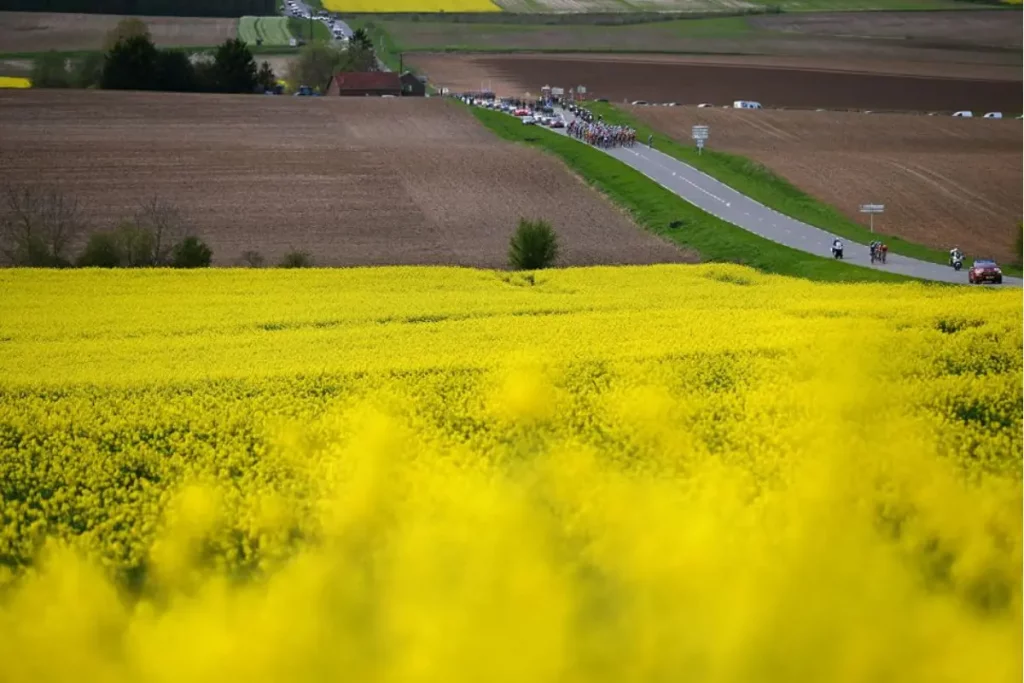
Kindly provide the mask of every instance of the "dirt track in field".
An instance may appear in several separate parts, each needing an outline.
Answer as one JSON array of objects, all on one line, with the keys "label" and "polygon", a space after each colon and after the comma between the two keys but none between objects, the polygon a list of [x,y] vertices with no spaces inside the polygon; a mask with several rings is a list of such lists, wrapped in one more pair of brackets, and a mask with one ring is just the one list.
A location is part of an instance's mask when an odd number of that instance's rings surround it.
[{"label": "dirt track in field", "polygon": [[23,182],[55,184],[83,199],[95,227],[113,226],[145,198],[156,193],[182,209],[213,249],[216,265],[235,264],[245,250],[257,250],[272,264],[292,249],[308,251],[319,265],[444,264],[505,268],[509,238],[519,217],[547,219],[562,239],[562,265],[629,264],[692,261],[694,257],[646,232],[557,161],[529,148],[499,141],[466,112],[440,99],[310,98],[122,93],[98,91],[0,91],[0,184]]},{"label": "dirt track in field", "polygon": [[887,208],[875,225],[914,242],[947,249],[957,245],[974,255],[989,255],[1005,261],[1015,255],[1016,226],[1022,214],[1022,128],[1018,120],[973,120],[893,114],[875,115],[818,112],[713,110],[688,107],[629,107],[632,114],[687,145],[693,124],[710,125],[710,147],[756,160],[811,195],[839,209],[842,213],[866,225],[868,218],[857,211],[861,203],[881,203]]},{"label": "dirt track in field", "polygon": [[745,64],[689,63],[660,56],[650,59],[592,55],[429,55],[408,56],[405,60],[426,74],[433,84],[460,90],[475,90],[490,81],[494,90],[509,94],[536,93],[545,84],[567,87],[586,85],[590,97],[604,97],[612,101],[635,100],[697,104],[705,102],[724,105],[738,99],[757,100],[770,107],[934,111],[968,109],[1015,112],[1021,107],[1021,84],[1018,67],[1018,80],[989,80],[858,73],[849,69],[826,71],[817,65],[800,67],[761,66],[754,57]]},{"label": "dirt track in field", "polygon": [[[50,50],[101,50],[104,37],[124,17],[117,15],[30,12],[0,12],[0,52],[34,52]],[[238,19],[139,16],[149,28],[155,44],[164,47],[212,46],[237,36]]]}]

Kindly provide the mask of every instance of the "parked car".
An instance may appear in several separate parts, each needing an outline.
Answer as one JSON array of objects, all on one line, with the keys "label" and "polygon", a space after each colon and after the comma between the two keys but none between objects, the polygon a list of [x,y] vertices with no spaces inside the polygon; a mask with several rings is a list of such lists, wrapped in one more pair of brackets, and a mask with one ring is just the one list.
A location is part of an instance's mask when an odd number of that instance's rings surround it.
[{"label": "parked car", "polygon": [[632,101],[631,104],[635,106],[643,106],[648,105],[648,102],[643,100],[635,100],[637,101]]},{"label": "parked car", "polygon": [[518,108],[513,111],[514,116],[521,117],[525,117],[531,115],[528,109],[522,108]]},{"label": "parked car", "polygon": [[758,102],[752,101],[741,101],[734,101],[733,106],[734,109],[762,109],[762,105]]},{"label": "parked car", "polygon": [[972,118],[974,114],[970,111],[966,110],[961,110],[963,111],[958,111],[951,115],[954,117],[963,118]]},{"label": "parked car", "polygon": [[565,123],[563,119],[559,118],[555,118],[550,125],[551,128],[565,128]]},{"label": "parked car", "polygon": [[991,282],[995,284],[1002,284],[1002,274],[1001,270],[993,260],[985,259],[975,260],[972,267],[968,272],[968,279],[971,284],[980,284],[986,282]]},{"label": "parked car", "polygon": [[710,103],[700,103],[699,105],[698,103],[698,108],[705,108],[714,107],[714,105]]},{"label": "parked car", "polygon": [[989,112],[985,114],[983,118],[988,119],[1002,119],[1002,112]]},{"label": "parked car", "polygon": [[535,125],[536,122],[533,116],[526,116],[522,118],[522,123],[525,125]]}]

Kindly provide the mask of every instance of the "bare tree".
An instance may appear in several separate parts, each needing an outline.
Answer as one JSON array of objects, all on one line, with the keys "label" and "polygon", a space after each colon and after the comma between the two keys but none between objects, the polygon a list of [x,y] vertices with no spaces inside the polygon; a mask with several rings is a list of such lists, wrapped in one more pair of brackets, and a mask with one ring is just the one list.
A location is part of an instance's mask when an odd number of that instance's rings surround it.
[{"label": "bare tree", "polygon": [[67,264],[66,252],[70,245],[84,229],[85,222],[79,200],[54,188],[27,186],[20,187],[10,186],[4,190],[0,215],[0,251],[13,266],[57,266]]},{"label": "bare tree", "polygon": [[185,236],[189,226],[179,209],[173,204],[157,196],[153,196],[141,202],[134,216],[134,222],[142,230],[150,234],[152,242],[152,250],[151,263],[146,265],[164,266],[170,263],[173,245]]}]

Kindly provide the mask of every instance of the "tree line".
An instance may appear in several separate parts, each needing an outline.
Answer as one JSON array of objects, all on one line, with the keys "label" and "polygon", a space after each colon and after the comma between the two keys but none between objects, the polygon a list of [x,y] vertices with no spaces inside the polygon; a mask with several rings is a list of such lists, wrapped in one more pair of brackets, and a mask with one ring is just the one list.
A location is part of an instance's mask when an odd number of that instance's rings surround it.
[{"label": "tree line", "polygon": [[[192,227],[174,205],[158,197],[152,197],[140,203],[132,215],[118,223],[113,229],[90,232],[81,203],[74,197],[65,194],[56,189],[36,186],[9,186],[0,195],[0,254],[9,266],[55,268],[78,267],[168,267],[189,268],[210,266],[213,252],[195,233]],[[75,256],[71,250],[87,236],[84,248]]]},{"label": "tree line", "polygon": [[255,93],[273,89],[277,83],[276,75],[266,61],[259,68],[251,51],[243,41],[229,38],[210,54],[191,55],[182,50],[157,48],[145,23],[135,17],[121,20],[106,36],[103,53],[88,53],[70,58],[53,50],[35,59],[31,79],[34,87],[63,88],[67,87],[186,92]]},{"label": "tree line", "polygon": [[277,0],[217,0],[213,3],[209,0],[0,0],[0,10],[9,11],[26,11],[156,16],[211,17],[235,18],[246,15],[263,16],[275,14]]}]

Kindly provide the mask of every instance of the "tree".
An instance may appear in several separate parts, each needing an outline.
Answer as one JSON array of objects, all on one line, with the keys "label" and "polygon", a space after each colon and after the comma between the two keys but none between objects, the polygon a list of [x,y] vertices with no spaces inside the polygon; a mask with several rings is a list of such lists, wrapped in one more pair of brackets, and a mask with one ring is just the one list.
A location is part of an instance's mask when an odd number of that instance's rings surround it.
[{"label": "tree", "polygon": [[510,240],[509,259],[510,266],[514,269],[525,270],[533,270],[545,268],[552,266],[557,258],[558,254],[557,236],[550,224],[543,220],[532,221],[524,219],[520,219],[517,229]]},{"label": "tree", "polygon": [[107,55],[103,70],[102,85],[103,89],[143,90],[154,90],[158,52],[148,36],[133,36],[118,42]]},{"label": "tree", "polygon": [[94,52],[90,52],[72,60],[71,75],[71,86],[78,88],[93,88],[101,84],[105,60],[104,54]]},{"label": "tree", "polygon": [[191,268],[208,267],[212,259],[212,250],[196,236],[189,236],[174,246],[171,265],[176,268]]},{"label": "tree", "polygon": [[195,70],[187,55],[183,52],[175,50],[159,50],[157,54],[153,79],[153,87],[159,90],[177,92],[193,92],[199,89]]},{"label": "tree", "polygon": [[131,221],[127,221],[120,224],[113,233],[113,237],[121,256],[121,265],[125,267],[146,267],[154,265],[154,238],[152,232]]},{"label": "tree", "polygon": [[233,93],[250,93],[255,92],[257,84],[257,69],[254,57],[245,42],[237,39],[228,39],[217,48],[214,56],[213,79],[213,85],[216,92]]},{"label": "tree", "polygon": [[306,85],[325,89],[331,78],[342,69],[346,52],[330,45],[317,43],[305,45],[301,48],[297,59],[293,60],[289,68],[288,79],[293,86]]},{"label": "tree", "polygon": [[277,78],[268,61],[263,61],[257,74],[257,81],[258,87],[261,92],[265,92],[269,90],[273,90],[277,85]]},{"label": "tree", "polygon": [[354,31],[349,41],[350,44],[361,48],[365,50],[373,51],[373,43],[367,31],[363,28],[359,28]]},{"label": "tree", "polygon": [[115,236],[107,232],[99,232],[91,235],[85,248],[77,261],[77,266],[82,267],[114,268],[122,266],[122,255]]},{"label": "tree", "polygon": [[4,193],[2,206],[0,210],[0,251],[13,266],[51,267],[69,265],[65,255],[69,246],[83,229],[85,224],[80,204],[75,198],[63,194],[56,189],[29,186],[25,187],[9,187]]},{"label": "tree", "polygon": [[134,215],[134,224],[151,234],[152,251],[150,257],[150,264],[158,266],[165,266],[170,264],[172,259],[172,245],[186,234],[189,227],[187,222],[175,205],[154,195],[140,203]]},{"label": "tree", "polygon": [[65,88],[71,84],[71,79],[67,69],[67,59],[55,50],[51,50],[34,59],[30,78],[33,86],[41,88]]},{"label": "tree", "polygon": [[377,71],[377,58],[372,48],[368,48],[359,44],[350,44],[345,51],[343,62],[339,70],[357,72]]},{"label": "tree", "polygon": [[106,34],[102,47],[103,51],[107,53],[112,51],[118,42],[137,37],[143,37],[151,42],[152,38],[148,27],[142,20],[135,17],[129,17],[119,21],[117,25]]}]

